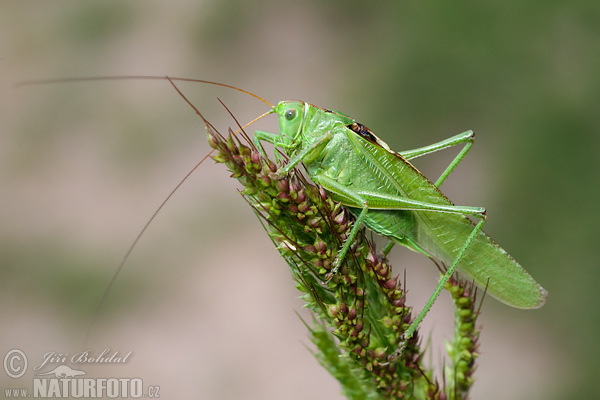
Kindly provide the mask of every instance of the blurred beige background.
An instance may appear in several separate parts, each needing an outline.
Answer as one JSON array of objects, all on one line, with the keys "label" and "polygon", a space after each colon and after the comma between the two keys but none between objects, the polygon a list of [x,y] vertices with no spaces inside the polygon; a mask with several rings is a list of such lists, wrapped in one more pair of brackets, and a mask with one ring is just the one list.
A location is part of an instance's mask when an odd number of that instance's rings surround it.
[{"label": "blurred beige background", "polygon": [[[301,99],[355,116],[398,151],[425,145],[473,128],[478,140],[468,157],[443,187],[457,204],[487,207],[489,219],[486,228],[550,292],[547,305],[538,311],[515,311],[489,298],[483,306],[481,354],[473,399],[536,399],[595,398],[599,393],[592,377],[599,366],[596,339],[600,314],[597,309],[598,257],[592,247],[597,240],[598,205],[599,5],[591,1],[568,5],[557,2],[392,2],[379,4],[349,1],[306,2],[270,1],[85,1],[0,2],[0,188],[0,281],[1,355],[17,347],[30,357],[30,369],[48,352],[78,352],[99,300],[128,246],[170,190],[208,152],[203,125],[167,82],[125,81],[12,88],[20,80],[105,75],[168,75],[214,80],[251,90],[270,101]],[[160,385],[162,398],[243,399],[342,398],[336,381],[319,366],[307,349],[306,330],[294,312],[302,310],[288,270],[222,166],[204,164],[172,198],[137,246],[96,319],[88,347],[99,351],[105,348],[134,353],[127,364],[84,368],[90,376],[141,377],[146,385]],[[180,84],[185,94],[224,134],[233,123],[216,99],[221,98],[242,122],[265,112],[264,104],[238,93],[204,85]],[[392,257],[399,274],[407,268],[409,301],[420,309],[435,286],[437,273],[426,259],[397,248]],[[432,364],[441,365],[444,339],[452,334],[450,299],[442,295],[421,329],[424,335],[432,331]],[[435,178],[454,155],[450,152],[418,160],[417,166]],[[30,386],[32,371],[16,382],[2,373],[1,387]],[[276,120],[265,118],[254,129],[277,130]]]}]

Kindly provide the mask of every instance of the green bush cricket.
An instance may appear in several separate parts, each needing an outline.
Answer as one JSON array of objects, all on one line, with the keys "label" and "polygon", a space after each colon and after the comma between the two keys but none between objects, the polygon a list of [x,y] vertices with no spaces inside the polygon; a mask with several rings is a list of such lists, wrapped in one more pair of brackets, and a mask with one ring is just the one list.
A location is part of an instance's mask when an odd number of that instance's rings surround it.
[{"label": "green bush cricket", "polygon": [[[265,154],[260,141],[268,142],[281,149],[290,157],[289,163],[278,171],[278,175],[285,175],[299,163],[303,163],[311,179],[323,188],[334,200],[339,201],[356,216],[356,221],[339,254],[332,273],[336,272],[345,257],[349,245],[363,224],[369,229],[391,240],[384,253],[395,243],[440,260],[449,266],[424,308],[406,331],[403,339],[407,340],[413,335],[452,274],[458,268],[498,300],[513,307],[527,309],[539,308],[544,304],[547,293],[507,252],[482,231],[486,219],[485,208],[456,206],[438,189],[472,147],[474,135],[472,131],[467,131],[440,142],[424,147],[397,153],[364,126],[345,114],[321,108],[303,101],[282,101],[270,111],[279,118],[279,133],[256,131],[253,138],[255,145]],[[464,143],[464,147],[448,166],[434,184],[417,170],[408,160]],[[467,214],[481,219],[476,225],[468,219]],[[167,78],[179,93],[185,98],[171,79]]]},{"label": "green bush cricket", "polygon": [[[454,206],[438,188],[469,150],[473,142],[473,134],[469,131],[432,145],[398,154],[390,150],[388,146],[363,126],[342,114],[325,110],[304,102],[281,102],[272,110],[279,115],[280,133],[255,132],[255,143],[264,140],[281,147],[292,158],[281,173],[285,173],[298,162],[303,162],[312,180],[321,185],[335,200],[340,201],[356,216],[356,221],[347,243],[363,223],[371,230],[397,243],[447,263],[448,269],[424,308],[405,333],[405,339],[410,338],[438,296],[447,280],[458,267],[482,287],[487,286],[487,292],[504,303],[519,308],[537,308],[544,304],[546,292],[513,258],[482,231],[485,220],[485,210],[481,208]],[[449,147],[461,143],[467,143],[434,185],[406,160]],[[482,219],[475,225],[465,215],[473,215]],[[345,245],[338,256],[338,266],[347,250]]]},{"label": "green bush cricket", "polygon": [[[471,130],[431,145],[397,153],[364,126],[345,114],[321,108],[303,101],[284,101],[275,106],[256,95],[234,86],[203,80],[149,76],[79,78],[28,82],[23,84],[124,79],[167,79],[183,98],[201,115],[172,81],[191,81],[222,86],[248,94],[268,104],[272,109],[251,122],[275,112],[279,120],[279,133],[256,131],[253,138],[255,145],[265,154],[261,141],[268,142],[281,149],[290,157],[290,162],[277,173],[283,176],[300,163],[304,165],[310,177],[316,184],[321,185],[330,196],[347,207],[357,219],[338,256],[332,271],[333,275],[343,262],[349,245],[363,224],[372,231],[390,240],[385,254],[397,243],[447,264],[448,268],[424,308],[406,331],[403,340],[411,337],[441,292],[445,284],[457,268],[481,286],[487,288],[487,292],[500,301],[513,307],[527,309],[540,308],[544,303],[547,293],[514,259],[482,230],[486,220],[485,208],[456,206],[438,189],[472,147],[474,135]],[[434,184],[412,165],[409,160],[461,144],[465,145]],[[130,248],[120,268],[155,214],[151,219]],[[479,217],[479,222],[475,224],[467,216]]]}]

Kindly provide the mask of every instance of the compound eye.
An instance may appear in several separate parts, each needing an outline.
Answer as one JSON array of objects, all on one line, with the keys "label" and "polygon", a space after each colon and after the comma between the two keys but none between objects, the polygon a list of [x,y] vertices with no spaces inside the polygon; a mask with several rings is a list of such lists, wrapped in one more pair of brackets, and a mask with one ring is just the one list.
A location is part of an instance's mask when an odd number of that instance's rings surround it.
[{"label": "compound eye", "polygon": [[293,108],[289,108],[285,113],[285,118],[289,121],[293,120],[296,116],[297,115],[297,111]]}]

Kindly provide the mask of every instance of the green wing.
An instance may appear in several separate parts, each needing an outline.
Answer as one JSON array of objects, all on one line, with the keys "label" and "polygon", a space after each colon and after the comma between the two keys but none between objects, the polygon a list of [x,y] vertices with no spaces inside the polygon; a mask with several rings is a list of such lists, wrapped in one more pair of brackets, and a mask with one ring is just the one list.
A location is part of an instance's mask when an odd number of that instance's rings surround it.
[{"label": "green wing", "polygon": [[[464,215],[431,211],[383,210],[369,210],[365,223],[368,228],[398,243],[426,253],[448,264],[452,262],[474,228],[474,224]],[[458,266],[460,270],[482,287],[488,285],[487,292],[499,300],[511,306],[519,308],[537,308],[543,306],[547,292],[527,273],[519,263],[485,233],[481,232],[474,239]],[[377,187],[379,191],[437,205],[452,205],[452,203],[438,188],[407,161],[397,154],[361,138],[349,131],[348,138],[363,161],[373,173],[371,178],[379,181]],[[368,198],[369,191],[361,194]]]}]

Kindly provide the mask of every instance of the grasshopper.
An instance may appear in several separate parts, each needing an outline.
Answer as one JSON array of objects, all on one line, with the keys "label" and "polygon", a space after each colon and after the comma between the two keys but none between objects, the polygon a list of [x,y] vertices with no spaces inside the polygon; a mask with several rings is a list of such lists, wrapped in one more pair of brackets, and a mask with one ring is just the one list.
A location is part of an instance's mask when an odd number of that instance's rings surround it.
[{"label": "grasshopper", "polygon": [[[362,225],[391,241],[384,252],[388,253],[393,244],[400,244],[420,253],[440,260],[449,266],[426,305],[404,334],[404,340],[409,340],[439,295],[445,284],[457,268],[483,287],[487,286],[487,292],[497,299],[513,307],[528,309],[541,307],[544,303],[547,292],[503,249],[482,230],[486,220],[485,208],[456,206],[438,188],[461,161],[472,146],[474,137],[473,132],[468,131],[429,146],[397,153],[367,128],[350,117],[339,112],[324,109],[303,101],[282,101],[270,111],[278,115],[280,133],[255,131],[254,143],[264,153],[261,140],[282,149],[291,159],[277,174],[284,175],[297,165],[303,163],[311,179],[323,188],[333,199],[342,203],[357,219],[334,264],[333,274],[343,261],[349,246]],[[408,160],[460,144],[464,144],[463,148],[445,170],[434,184],[416,169]],[[480,218],[476,225],[467,216]]]}]

